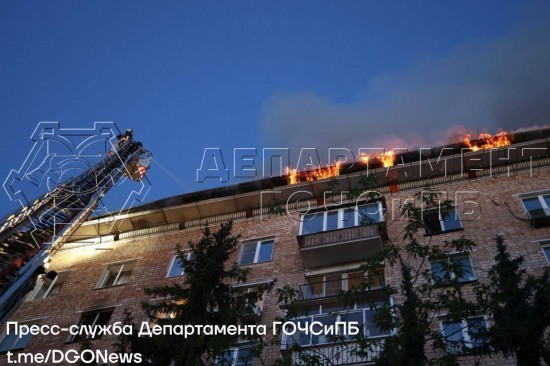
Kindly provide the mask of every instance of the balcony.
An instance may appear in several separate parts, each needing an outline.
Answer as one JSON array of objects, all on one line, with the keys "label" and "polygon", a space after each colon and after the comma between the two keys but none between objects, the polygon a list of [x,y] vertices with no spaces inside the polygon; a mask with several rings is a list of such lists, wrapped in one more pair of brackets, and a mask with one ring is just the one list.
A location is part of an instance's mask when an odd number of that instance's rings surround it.
[{"label": "balcony", "polygon": [[306,268],[316,268],[357,262],[366,260],[374,256],[382,250],[382,240],[387,238],[385,222],[375,224],[356,226],[352,227],[297,236],[301,257]]},{"label": "balcony", "polygon": [[344,277],[338,278],[339,275],[329,275],[321,279],[317,278],[305,284],[299,285],[299,292],[297,300],[302,301],[321,300],[339,296],[340,294],[353,288],[359,288],[364,281],[368,280],[370,285],[368,290],[378,290],[383,288],[385,283],[384,278],[383,269],[365,278],[362,272],[357,272],[348,274]]},{"label": "balcony", "polygon": [[[291,365],[305,365],[304,358],[315,357],[318,361],[318,366],[334,366],[359,364],[363,365],[373,363],[375,358],[378,357],[382,350],[383,342],[373,345],[370,350],[364,350],[362,353],[357,343],[349,342],[350,343],[320,345],[304,348],[299,352],[289,352],[288,355],[292,360]],[[310,357],[302,357],[305,355]]]}]

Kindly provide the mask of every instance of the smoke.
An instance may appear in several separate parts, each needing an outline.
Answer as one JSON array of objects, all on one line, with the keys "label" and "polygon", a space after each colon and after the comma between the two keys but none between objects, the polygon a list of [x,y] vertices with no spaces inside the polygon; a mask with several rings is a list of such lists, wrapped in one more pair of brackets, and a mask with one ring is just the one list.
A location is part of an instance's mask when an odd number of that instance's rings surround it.
[{"label": "smoke", "polygon": [[538,8],[510,33],[497,39],[472,42],[458,46],[445,56],[421,61],[404,73],[381,75],[365,86],[365,92],[352,104],[337,103],[329,98],[310,91],[295,93],[276,93],[263,105],[260,120],[265,146],[290,147],[291,151],[306,147],[316,147],[325,158],[328,147],[344,147],[356,151],[360,147],[406,148],[431,147],[461,140],[466,132],[496,132],[500,129],[509,130],[525,129],[531,126],[544,126],[550,123],[550,24],[547,20],[549,12],[547,6],[542,11]]}]

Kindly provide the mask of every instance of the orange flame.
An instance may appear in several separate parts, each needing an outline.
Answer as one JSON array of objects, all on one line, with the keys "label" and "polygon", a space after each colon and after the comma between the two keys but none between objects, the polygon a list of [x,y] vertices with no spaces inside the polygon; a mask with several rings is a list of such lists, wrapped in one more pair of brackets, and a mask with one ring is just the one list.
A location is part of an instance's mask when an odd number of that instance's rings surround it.
[{"label": "orange flame", "polygon": [[480,133],[477,139],[473,143],[471,140],[471,135],[467,134],[464,139],[464,142],[466,146],[474,151],[477,151],[481,149],[487,149],[506,146],[510,145],[511,143],[505,131],[501,131],[494,135],[492,135],[489,133]]},{"label": "orange flame", "polygon": [[[382,154],[378,155],[375,159],[382,163],[384,168],[385,167],[390,167],[394,165],[395,165],[396,156],[395,156],[393,151],[389,151]],[[364,164],[368,164],[369,160],[369,155],[360,155],[361,162]]]},{"label": "orange flame", "polygon": [[394,165],[395,159],[394,152],[392,151],[388,151],[378,156],[378,159],[382,162],[384,167],[390,167]]},{"label": "orange flame", "polygon": [[309,182],[313,181],[327,178],[336,177],[340,175],[340,162],[336,162],[336,164],[332,166],[320,167],[316,169],[308,171],[298,172],[297,169],[291,169],[287,167],[287,175],[289,184],[295,184],[303,182]]}]

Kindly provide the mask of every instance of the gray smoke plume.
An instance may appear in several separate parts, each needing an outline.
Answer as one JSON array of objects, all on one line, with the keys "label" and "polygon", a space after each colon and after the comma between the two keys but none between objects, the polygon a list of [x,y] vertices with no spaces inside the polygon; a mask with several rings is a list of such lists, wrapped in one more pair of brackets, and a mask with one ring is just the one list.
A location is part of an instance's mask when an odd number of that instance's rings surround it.
[{"label": "gray smoke plume", "polygon": [[316,147],[325,159],[328,147],[345,147],[357,151],[358,147],[410,148],[429,147],[455,142],[463,137],[466,132],[496,132],[500,129],[514,130],[531,126],[544,126],[550,123],[550,23],[549,18],[550,8],[547,1],[542,7],[536,6],[523,23],[508,34],[497,39],[471,42],[458,46],[448,56],[421,61],[404,74],[382,75],[365,86],[365,94],[354,104],[339,104],[327,97],[312,92],[290,93],[279,92],[264,104],[260,118],[265,146],[289,147],[295,152],[304,147]]}]

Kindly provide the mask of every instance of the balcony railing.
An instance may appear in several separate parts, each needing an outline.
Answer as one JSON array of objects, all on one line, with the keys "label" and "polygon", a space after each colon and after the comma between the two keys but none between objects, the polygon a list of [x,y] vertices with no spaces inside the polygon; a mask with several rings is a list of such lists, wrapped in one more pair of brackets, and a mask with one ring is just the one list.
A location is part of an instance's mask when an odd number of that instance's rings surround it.
[{"label": "balcony railing", "polygon": [[384,222],[374,224],[364,225],[297,236],[300,251],[305,268],[317,268],[327,266],[336,265],[361,261],[371,258],[381,251],[382,247],[382,240],[387,238],[386,226]]},{"label": "balcony railing", "polygon": [[[316,282],[310,282],[299,286],[299,293],[298,300],[301,301],[306,300],[321,299],[331,297],[335,297],[348,290],[354,287],[360,287],[362,279],[353,278],[355,279],[344,279]],[[369,279],[370,283],[368,290],[376,290],[384,287],[384,276],[378,273],[377,275]]]},{"label": "balcony railing", "polygon": [[[372,363],[375,358],[379,356],[382,350],[383,342],[377,344],[372,346],[371,349],[362,351],[357,343],[349,342],[350,343],[320,345],[304,348],[298,352],[291,352],[292,365],[305,365],[304,358],[316,358],[318,361],[317,365],[322,366],[334,366],[358,364]],[[305,355],[310,357],[302,357]]]},{"label": "balcony railing", "polygon": [[386,227],[384,223],[375,223],[377,224],[363,225],[342,229],[320,232],[298,236],[299,247],[302,249],[310,248],[318,246],[338,243],[343,242],[349,242],[371,237],[377,237],[383,234],[381,229]]}]

